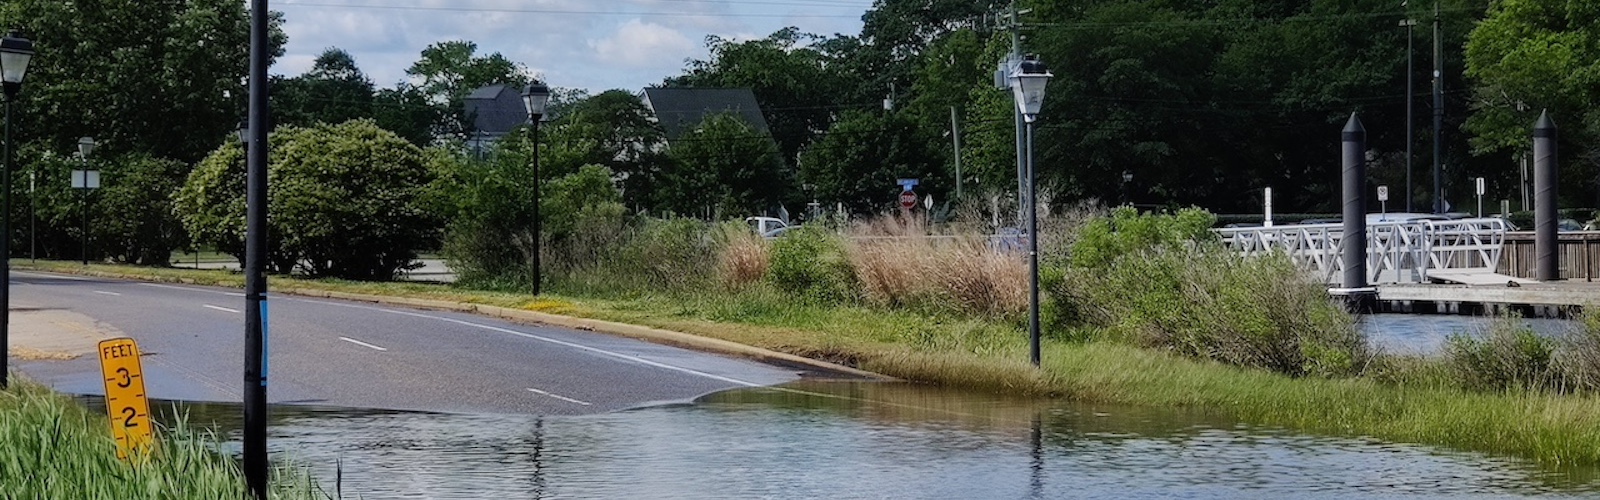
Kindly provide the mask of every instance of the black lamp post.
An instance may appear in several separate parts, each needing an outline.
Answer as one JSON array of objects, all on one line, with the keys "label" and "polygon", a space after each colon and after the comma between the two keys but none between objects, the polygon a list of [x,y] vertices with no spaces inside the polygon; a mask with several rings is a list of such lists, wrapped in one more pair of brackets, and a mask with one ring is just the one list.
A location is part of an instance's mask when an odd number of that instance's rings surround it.
[{"label": "black lamp post", "polygon": [[1124,205],[1131,204],[1131,182],[1135,175],[1129,170],[1125,170],[1122,174],[1121,178],[1122,180],[1123,199],[1122,201]]},{"label": "black lamp post", "polygon": [[527,87],[522,95],[529,118],[532,136],[532,158],[534,187],[532,211],[533,217],[533,226],[532,249],[530,258],[532,271],[532,294],[540,295],[542,278],[540,254],[541,250],[540,191],[541,183],[539,173],[539,127],[550,97],[550,90],[544,83],[535,83]]},{"label": "black lamp post", "polygon": [[80,209],[82,216],[81,253],[82,265],[87,266],[89,253],[89,218],[87,210],[89,196],[93,190],[99,187],[98,171],[89,169],[89,157],[97,145],[94,139],[90,137],[83,137],[78,141],[79,159],[84,163],[84,169],[73,173],[72,186],[81,190],[80,201]]},{"label": "black lamp post", "polygon": [[12,164],[11,109],[25,77],[27,68],[33,54],[31,41],[23,37],[15,30],[0,39],[0,87],[5,99],[5,155],[4,168],[0,172],[0,268],[4,275],[0,284],[0,305],[6,308],[4,320],[0,322],[0,388],[6,387],[8,382],[9,320],[9,280],[10,276],[9,255],[10,175]]},{"label": "black lamp post", "polygon": [[1035,119],[1041,110],[1047,84],[1052,75],[1044,64],[1033,55],[1020,62],[1018,69],[1011,77],[1015,100],[1019,111],[1023,114],[1026,125],[1027,151],[1025,165],[1027,185],[1027,206],[1030,271],[1030,311],[1029,316],[1030,360],[1036,368],[1040,365],[1039,299],[1038,242],[1036,187],[1032,139]]}]

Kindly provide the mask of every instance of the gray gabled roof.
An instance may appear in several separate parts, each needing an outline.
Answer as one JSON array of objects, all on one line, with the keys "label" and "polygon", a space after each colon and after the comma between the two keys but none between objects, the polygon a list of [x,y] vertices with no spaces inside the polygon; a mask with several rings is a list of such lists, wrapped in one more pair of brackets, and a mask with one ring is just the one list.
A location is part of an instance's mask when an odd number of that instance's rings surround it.
[{"label": "gray gabled roof", "polygon": [[643,103],[651,109],[669,141],[675,139],[699,124],[708,116],[724,113],[731,113],[760,133],[769,133],[769,129],[752,91],[747,88],[645,88]]},{"label": "gray gabled roof", "polygon": [[476,132],[491,136],[498,136],[509,132],[519,126],[527,123],[528,115],[525,105],[522,101],[520,89],[504,84],[496,84],[474,90],[463,100],[464,110],[473,120],[473,130],[468,132]]}]

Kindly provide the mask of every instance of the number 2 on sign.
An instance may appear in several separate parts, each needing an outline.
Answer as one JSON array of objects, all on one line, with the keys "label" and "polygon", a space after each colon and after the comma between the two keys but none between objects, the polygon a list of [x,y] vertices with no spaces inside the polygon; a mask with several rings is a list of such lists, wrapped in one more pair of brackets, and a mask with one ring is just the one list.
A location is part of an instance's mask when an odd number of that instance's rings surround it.
[{"label": "number 2 on sign", "polygon": [[152,433],[149,418],[148,402],[145,393],[137,345],[132,339],[120,338],[99,342],[98,350],[106,392],[106,404],[110,419],[113,436],[117,443],[118,458],[126,460],[133,456],[144,452],[152,441]]}]

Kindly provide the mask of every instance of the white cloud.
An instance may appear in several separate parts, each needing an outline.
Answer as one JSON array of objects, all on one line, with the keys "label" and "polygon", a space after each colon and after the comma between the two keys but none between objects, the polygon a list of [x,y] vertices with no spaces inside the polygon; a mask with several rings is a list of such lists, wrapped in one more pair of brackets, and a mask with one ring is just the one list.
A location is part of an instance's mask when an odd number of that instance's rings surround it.
[{"label": "white cloud", "polygon": [[644,22],[636,18],[623,24],[609,37],[598,40],[590,40],[589,44],[600,61],[619,64],[628,68],[652,68],[664,66],[678,67],[683,59],[698,50],[696,44],[681,32],[658,24]]},{"label": "white cloud", "polygon": [[[475,41],[481,55],[497,52],[549,78],[552,85],[601,91],[612,88],[639,89],[680,73],[685,59],[707,57],[702,43],[707,34],[734,35],[741,39],[758,38],[789,25],[820,34],[859,32],[859,19],[787,17],[796,7],[774,7],[755,3],[671,0],[341,0],[342,4],[369,7],[324,7],[280,2],[273,7],[284,12],[289,45],[272,72],[292,76],[308,70],[314,57],[329,46],[350,51],[363,71],[379,86],[388,86],[405,79],[404,71],[429,44],[450,40]],[[805,12],[837,13],[838,7],[801,8]],[[863,0],[860,9],[842,12],[864,12],[871,2]]]}]

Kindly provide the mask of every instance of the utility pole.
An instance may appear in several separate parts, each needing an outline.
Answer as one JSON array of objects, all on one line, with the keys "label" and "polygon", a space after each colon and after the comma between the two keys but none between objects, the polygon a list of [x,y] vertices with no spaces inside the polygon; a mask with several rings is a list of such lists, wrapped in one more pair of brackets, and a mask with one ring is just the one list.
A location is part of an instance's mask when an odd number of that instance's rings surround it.
[{"label": "utility pole", "polygon": [[[1413,34],[1416,20],[1410,18],[1408,9],[1406,19],[1401,21],[1400,25],[1406,28],[1408,45],[1407,54],[1406,137],[1406,166],[1405,189],[1405,205],[1407,213],[1414,213],[1412,200],[1413,196],[1412,177],[1413,170],[1414,122],[1414,43]],[[1402,2],[1402,7],[1407,6],[1409,2]]]},{"label": "utility pole", "polygon": [[268,0],[252,0],[250,21],[249,138],[246,181],[247,191],[245,282],[245,327],[243,389],[244,429],[242,447],[242,466],[249,492],[255,499],[264,500],[268,497],[268,455],[267,451],[268,327],[267,279],[265,272],[267,261],[268,154],[269,104],[268,63],[269,59]]},{"label": "utility pole", "polygon": [[956,200],[959,203],[962,198],[962,184],[963,182],[961,168],[961,133],[959,119],[959,115],[955,106],[951,106],[952,131],[954,154],[954,167],[956,180],[955,185]]},{"label": "utility pole", "polygon": [[[1025,133],[1025,122],[1022,113],[1014,109],[1015,132],[1017,156],[1018,184],[1018,197],[1019,201],[1018,210],[1019,226],[1025,211],[1025,204],[1034,202],[1026,196],[1027,185],[1024,159],[1026,154]],[[1009,66],[1013,72],[1022,59],[1021,37],[1020,30],[1019,13],[1015,0],[1010,4],[1010,26],[1012,45]]]},{"label": "utility pole", "polygon": [[1445,206],[1442,183],[1442,132],[1444,112],[1443,89],[1443,71],[1442,44],[1440,23],[1441,21],[1438,0],[1435,0],[1433,39],[1435,68],[1433,74],[1433,99],[1434,103],[1433,116],[1433,146],[1434,150],[1433,159],[1433,213],[1438,214],[1445,212]]}]

